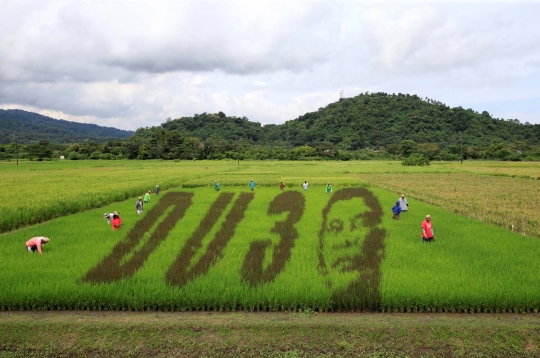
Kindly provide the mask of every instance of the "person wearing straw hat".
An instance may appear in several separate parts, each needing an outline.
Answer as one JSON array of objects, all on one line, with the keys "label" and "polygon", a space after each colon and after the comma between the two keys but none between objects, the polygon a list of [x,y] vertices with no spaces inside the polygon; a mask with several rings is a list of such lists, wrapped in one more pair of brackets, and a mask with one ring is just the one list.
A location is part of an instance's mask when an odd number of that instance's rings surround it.
[{"label": "person wearing straw hat", "polygon": [[215,180],[214,185],[214,189],[215,191],[219,191],[220,190],[220,186],[217,180],[216,182]]},{"label": "person wearing straw hat", "polygon": [[407,200],[404,194],[401,194],[401,196],[398,200],[400,204],[401,210],[403,212],[404,212],[408,211],[409,207],[408,201]]},{"label": "person wearing straw hat", "polygon": [[329,194],[333,193],[332,192],[332,186],[330,182],[328,182],[326,189],[326,193]]},{"label": "person wearing straw hat", "polygon": [[431,217],[430,215],[426,215],[426,219],[422,222],[422,238],[423,242],[433,242],[436,240],[434,239],[433,226],[431,221]]},{"label": "person wearing straw hat", "polygon": [[34,237],[27,241],[26,244],[27,250],[32,253],[36,251],[37,250],[41,255],[42,253],[42,246],[47,243],[49,242],[49,238],[41,236],[39,237]]},{"label": "person wearing straw hat", "polygon": [[114,211],[111,221],[112,225],[112,230],[116,230],[121,228],[122,223],[122,219],[120,217],[118,212],[116,211]]},{"label": "person wearing straw hat", "polygon": [[158,195],[159,195],[160,189],[159,190],[159,185],[156,185],[155,190],[155,194]]}]

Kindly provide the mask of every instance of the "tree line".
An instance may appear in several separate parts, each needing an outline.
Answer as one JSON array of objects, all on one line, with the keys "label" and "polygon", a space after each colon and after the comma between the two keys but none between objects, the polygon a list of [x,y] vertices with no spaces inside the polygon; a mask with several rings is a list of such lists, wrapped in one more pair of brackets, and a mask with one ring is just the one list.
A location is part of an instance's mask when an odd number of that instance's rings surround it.
[{"label": "tree line", "polygon": [[222,112],[212,114],[206,113],[175,119],[168,118],[160,126],[140,128],[130,137],[100,143],[90,140],[65,145],[53,144],[46,140],[22,146],[14,143],[0,146],[0,158],[13,158],[18,148],[20,158],[37,159],[59,158],[62,154],[66,159],[132,159],[197,160],[204,159],[219,160],[223,159],[246,160],[358,160],[407,158],[412,154],[420,154],[431,160],[487,159],[506,160],[540,160],[540,125],[522,124],[516,119],[505,120],[494,118],[487,112],[480,113],[459,107],[451,108],[438,101],[407,94],[365,93],[352,98],[343,99],[280,125],[264,125],[250,121],[245,117],[228,116]]}]

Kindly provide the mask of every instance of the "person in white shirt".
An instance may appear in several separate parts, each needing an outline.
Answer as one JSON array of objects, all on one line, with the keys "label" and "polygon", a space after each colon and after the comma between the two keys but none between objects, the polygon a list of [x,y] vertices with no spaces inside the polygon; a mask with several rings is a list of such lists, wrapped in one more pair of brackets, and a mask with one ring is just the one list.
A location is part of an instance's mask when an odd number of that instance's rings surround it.
[{"label": "person in white shirt", "polygon": [[309,185],[306,180],[303,184],[303,188],[304,190],[308,190],[308,185]]},{"label": "person in white shirt", "polygon": [[409,205],[407,199],[406,199],[404,194],[403,193],[399,199],[398,199],[401,209],[402,213],[404,211],[408,211]]}]

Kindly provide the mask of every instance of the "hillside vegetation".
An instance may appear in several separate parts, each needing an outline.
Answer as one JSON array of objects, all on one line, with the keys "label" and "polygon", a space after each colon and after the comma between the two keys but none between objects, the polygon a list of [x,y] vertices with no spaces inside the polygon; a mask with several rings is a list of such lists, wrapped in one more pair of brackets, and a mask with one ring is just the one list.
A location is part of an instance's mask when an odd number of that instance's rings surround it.
[{"label": "hillside vegetation", "polygon": [[[486,111],[481,113],[460,107],[452,108],[438,101],[407,94],[365,93],[352,98],[346,98],[313,112],[308,113],[279,125],[264,125],[249,120],[245,117],[230,117],[222,112],[214,114],[204,113],[166,121],[159,126],[140,128],[130,138],[99,144],[92,140],[58,148],[46,148],[49,144],[44,142],[20,149],[23,158],[48,158],[63,155],[71,159],[219,159],[336,160],[401,159],[417,153],[430,160],[483,159],[522,161],[540,160],[540,125],[522,124],[516,119],[507,120],[494,118]],[[15,158],[16,147],[11,144],[0,148],[0,158]]]},{"label": "hillside vegetation", "polygon": [[18,138],[18,142],[22,144],[27,144],[36,143],[42,140],[46,140],[52,143],[59,144],[68,144],[90,140],[102,143],[115,138],[123,138],[131,136],[134,132],[117,129],[110,127],[104,127],[93,124],[81,123],[55,119],[35,113],[14,109],[9,110],[0,110],[0,144],[8,144],[13,142],[15,133]]}]

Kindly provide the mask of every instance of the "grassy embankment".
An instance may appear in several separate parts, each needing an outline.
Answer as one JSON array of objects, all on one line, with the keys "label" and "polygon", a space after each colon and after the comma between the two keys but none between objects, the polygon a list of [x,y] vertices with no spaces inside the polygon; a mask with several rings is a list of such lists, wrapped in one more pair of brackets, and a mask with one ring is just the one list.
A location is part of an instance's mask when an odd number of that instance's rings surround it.
[{"label": "grassy embankment", "polygon": [[29,357],[239,357],[388,357],[538,357],[540,350],[540,317],[533,315],[415,315],[363,314],[257,313],[132,313],[39,312],[35,313],[0,313],[0,358]]}]

